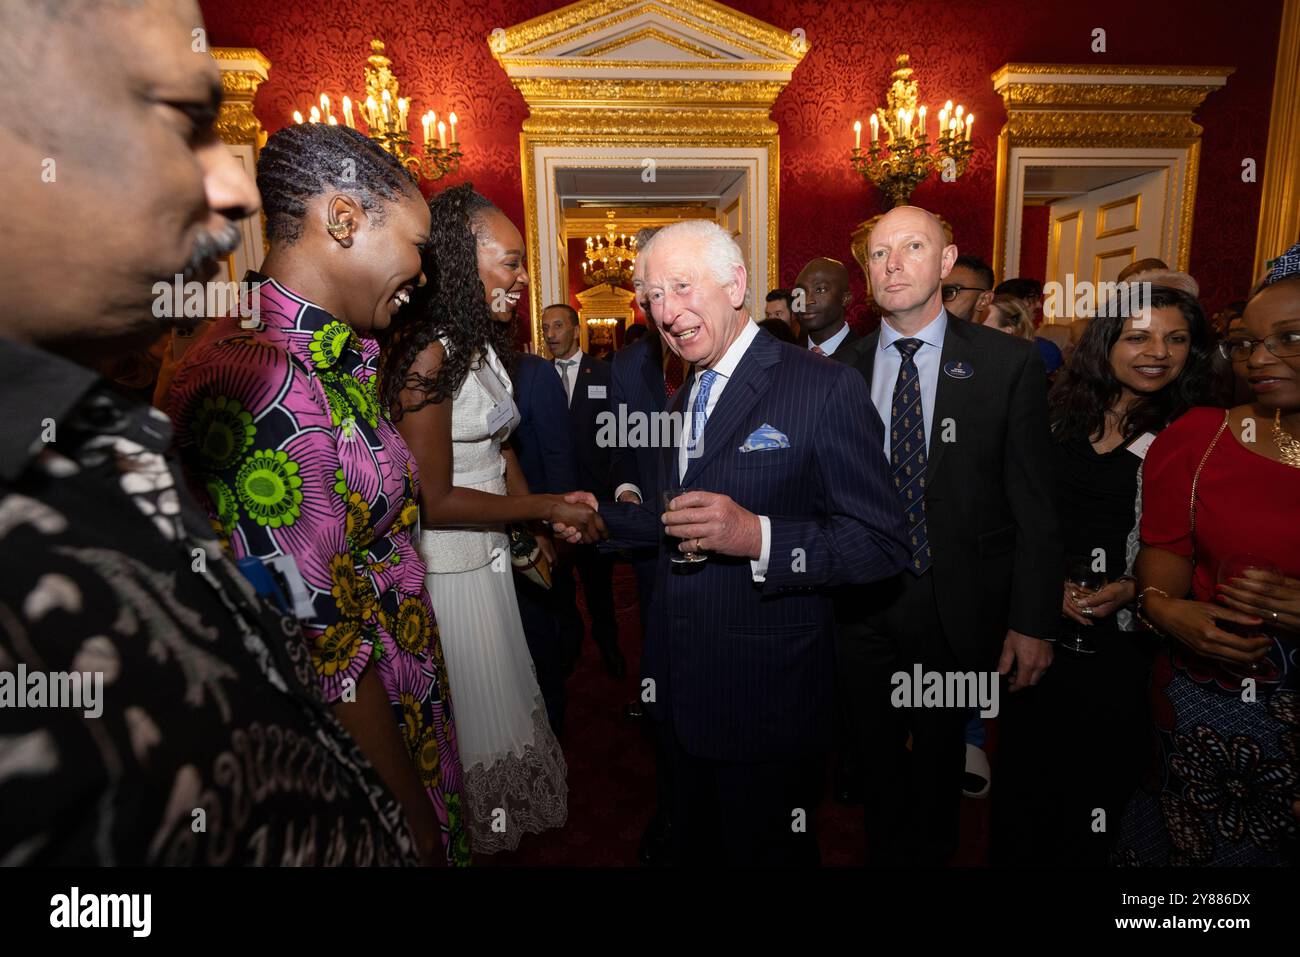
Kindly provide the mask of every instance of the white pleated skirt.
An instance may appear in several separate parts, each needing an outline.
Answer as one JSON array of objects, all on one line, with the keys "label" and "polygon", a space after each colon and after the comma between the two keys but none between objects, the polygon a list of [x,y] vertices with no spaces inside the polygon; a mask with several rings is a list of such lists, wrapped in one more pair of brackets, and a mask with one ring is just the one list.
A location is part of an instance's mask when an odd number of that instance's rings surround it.
[{"label": "white pleated skirt", "polygon": [[463,799],[474,852],[487,853],[516,848],[522,835],[564,825],[567,818],[567,770],[561,749],[551,729],[520,619],[512,574],[508,565],[501,571],[494,571],[491,563],[470,571],[427,574],[426,580],[439,629],[448,673],[459,750],[464,773]]}]

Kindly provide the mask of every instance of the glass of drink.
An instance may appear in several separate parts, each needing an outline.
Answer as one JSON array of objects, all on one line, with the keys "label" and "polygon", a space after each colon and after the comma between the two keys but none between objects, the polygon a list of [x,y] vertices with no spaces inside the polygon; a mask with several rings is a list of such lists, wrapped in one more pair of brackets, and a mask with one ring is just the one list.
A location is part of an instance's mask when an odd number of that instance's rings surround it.
[{"label": "glass of drink", "polygon": [[[1066,574],[1066,586],[1069,597],[1079,611],[1078,601],[1095,593],[1109,582],[1105,573],[1092,570],[1092,558],[1079,557],[1068,560]],[[1088,629],[1070,619],[1070,626],[1059,643],[1063,647],[1078,654],[1094,654],[1097,650],[1096,645],[1088,634]]]},{"label": "glass of drink", "polygon": [[[668,539],[671,545],[670,556],[670,561],[679,564],[688,564],[704,562],[708,557],[706,553],[693,551],[682,552],[678,547],[682,540],[668,534]],[[672,511],[670,503],[676,498],[683,494],[685,490],[678,488],[671,488],[663,490],[661,497],[662,512]]]},{"label": "glass of drink", "polygon": [[[1220,563],[1217,575],[1217,583],[1231,585],[1232,579],[1247,578],[1246,571],[1262,572],[1281,581],[1283,577],[1280,568],[1267,559],[1257,555],[1245,554],[1235,554],[1227,557]],[[1216,627],[1233,634],[1244,637],[1271,637],[1264,624],[1252,626],[1223,620],[1216,622]],[[1253,676],[1260,673],[1260,663],[1257,661],[1243,664],[1235,663],[1227,665],[1228,669],[1239,676]]]}]

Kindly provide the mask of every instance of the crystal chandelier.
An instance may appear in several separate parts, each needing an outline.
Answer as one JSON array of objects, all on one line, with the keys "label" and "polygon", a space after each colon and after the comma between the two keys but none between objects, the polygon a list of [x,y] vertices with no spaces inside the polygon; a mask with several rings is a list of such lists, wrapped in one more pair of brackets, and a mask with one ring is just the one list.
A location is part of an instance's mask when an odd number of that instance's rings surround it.
[{"label": "crystal chandelier", "polygon": [[606,213],[606,236],[586,237],[586,259],[582,264],[584,281],[591,286],[607,283],[614,287],[630,285],[636,252],[636,237],[623,234],[616,235],[615,211],[609,209]]},{"label": "crystal chandelier", "polygon": [[[937,141],[932,142],[927,125],[927,108],[918,104],[917,85],[907,53],[897,57],[884,108],[876,108],[870,116],[870,143],[866,152],[861,148],[862,126],[860,121],[854,121],[855,144],[851,156],[852,166],[886,195],[890,207],[906,204],[914,188],[936,170],[947,178],[956,179],[964,172],[972,152],[971,135],[974,117],[949,99],[938,113]],[[880,144],[882,127],[887,138]]]},{"label": "crystal chandelier", "polygon": [[[414,153],[408,128],[409,100],[399,96],[399,83],[392,71],[392,61],[384,54],[385,44],[373,38],[365,72],[365,99],[355,103],[346,95],[341,98],[344,124],[356,130],[354,105],[364,121],[367,135],[382,148],[397,158],[419,179],[436,180],[458,169],[462,155],[457,136],[457,115],[453,112],[449,113],[450,144],[448,140],[448,122],[438,119],[436,111],[426,112],[420,119],[423,135],[421,153]],[[330,96],[322,93],[305,118],[299,110],[292,115],[295,122],[338,124],[338,119],[333,115]]]}]

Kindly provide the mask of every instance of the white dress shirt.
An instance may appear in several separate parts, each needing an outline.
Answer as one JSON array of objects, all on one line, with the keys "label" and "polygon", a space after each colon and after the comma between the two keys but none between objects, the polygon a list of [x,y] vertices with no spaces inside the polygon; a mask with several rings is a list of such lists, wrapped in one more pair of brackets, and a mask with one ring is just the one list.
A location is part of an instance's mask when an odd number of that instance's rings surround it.
[{"label": "white dress shirt", "polygon": [[[702,451],[707,432],[707,420],[711,416],[731,376],[760,330],[758,325],[750,319],[742,331],[713,369],[717,374],[711,386],[705,411],[706,419],[704,429],[698,440],[697,451]],[[688,446],[692,411],[701,384],[700,378],[704,371],[696,366],[696,374],[689,394],[682,408],[684,420],[678,458],[679,482],[683,480],[689,464]],[[754,581],[763,583],[769,563],[771,536],[769,517],[759,515],[762,536],[761,553],[758,560],[751,560],[751,571]]]},{"label": "white dress shirt", "polygon": [[890,431],[893,392],[902,362],[902,355],[893,343],[905,338],[921,339],[922,345],[913,356],[919,373],[927,451],[929,450],[941,355],[948,322],[947,312],[941,307],[937,317],[916,333],[906,336],[894,329],[887,320],[881,322],[877,349],[874,358],[871,397],[884,425],[884,453],[889,462],[891,442]]},{"label": "white dress shirt", "polygon": [[[553,363],[555,368],[566,388],[567,402],[571,405],[574,388],[584,354],[581,350],[577,350],[567,359],[554,359]],[[567,377],[564,367],[568,365]]]},{"label": "white dress shirt", "polygon": [[826,356],[831,356],[848,335],[850,331],[849,326],[845,323],[839,332],[825,342],[820,344],[814,343],[810,336],[807,343],[807,348],[811,351],[815,346],[819,347]]}]

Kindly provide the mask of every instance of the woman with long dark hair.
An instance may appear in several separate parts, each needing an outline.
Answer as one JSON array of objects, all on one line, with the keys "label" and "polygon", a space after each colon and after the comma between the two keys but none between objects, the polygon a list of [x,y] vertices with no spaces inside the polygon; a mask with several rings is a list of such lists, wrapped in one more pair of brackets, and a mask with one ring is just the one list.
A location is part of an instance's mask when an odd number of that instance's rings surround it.
[{"label": "woman with long dark hair", "polygon": [[1077,566],[1068,577],[1097,587],[1089,591],[1067,580],[1063,586],[1064,633],[1078,638],[1060,640],[1053,666],[1038,687],[1027,691],[1004,709],[1000,746],[1003,770],[996,850],[1003,862],[1104,866],[1120,814],[1140,775],[1147,741],[1144,692],[1151,651],[1145,637],[1134,633],[1127,608],[1136,597],[1133,579],[1126,577],[1128,536],[1134,525],[1140,463],[1154,436],[1206,396],[1209,384],[1209,329],[1200,304],[1185,292],[1152,286],[1149,304],[1134,315],[1104,315],[1093,318],[1049,399],[1059,517],[1068,562]]},{"label": "woman with long dark hair", "polygon": [[468,821],[476,853],[515,849],[522,835],[563,825],[567,816],[566,766],[550,726],[523,632],[512,575],[506,523],[542,522],[582,529],[586,542],[598,538],[600,523],[591,507],[567,503],[562,495],[531,494],[507,438],[519,421],[509,371],[515,307],[529,284],[521,235],[505,215],[468,184],[445,190],[430,199],[431,226],[424,267],[428,281],[386,334],[382,398],[418,460],[421,478],[422,554],[428,566],[427,584],[438,616],[457,712]]}]

